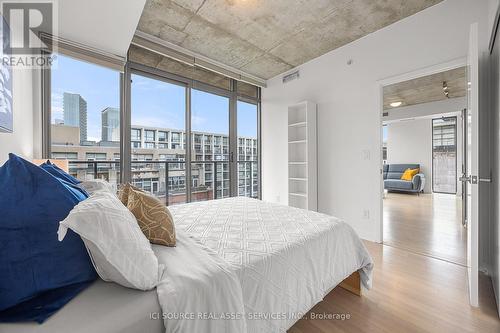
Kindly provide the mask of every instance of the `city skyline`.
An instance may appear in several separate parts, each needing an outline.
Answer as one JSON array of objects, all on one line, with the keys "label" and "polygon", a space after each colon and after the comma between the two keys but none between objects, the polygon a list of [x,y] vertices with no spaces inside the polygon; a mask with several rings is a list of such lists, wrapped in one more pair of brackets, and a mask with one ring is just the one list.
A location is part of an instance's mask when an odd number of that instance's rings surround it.
[{"label": "city skyline", "polygon": [[[99,142],[103,137],[101,112],[109,108],[119,109],[119,73],[112,70],[59,55],[57,59],[58,65],[52,75],[52,117],[51,121],[54,125],[57,120],[64,119],[64,111],[63,100],[64,93],[78,94],[87,102],[87,136],[85,140]],[[185,104],[184,87],[146,78],[138,75],[133,75],[132,110],[132,125],[160,127],[181,130],[185,130]],[[193,89],[192,94],[192,130],[227,135],[229,130],[229,121],[228,102],[227,98]],[[238,101],[238,136],[257,137],[257,114],[255,105]],[[219,119],[227,119],[226,123]],[[80,80],[73,80],[76,76]]]}]

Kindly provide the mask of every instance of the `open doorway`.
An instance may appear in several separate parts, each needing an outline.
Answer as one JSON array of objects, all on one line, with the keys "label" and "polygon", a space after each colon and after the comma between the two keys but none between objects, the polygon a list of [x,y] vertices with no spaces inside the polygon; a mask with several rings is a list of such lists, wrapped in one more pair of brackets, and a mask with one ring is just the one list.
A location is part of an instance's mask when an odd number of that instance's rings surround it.
[{"label": "open doorway", "polygon": [[458,176],[462,174],[464,159],[462,111],[467,106],[466,89],[466,69],[462,65],[443,71],[390,84],[383,87],[383,113],[382,117],[383,149],[383,243],[388,245],[462,265],[467,265],[467,231],[462,225],[462,186]]}]

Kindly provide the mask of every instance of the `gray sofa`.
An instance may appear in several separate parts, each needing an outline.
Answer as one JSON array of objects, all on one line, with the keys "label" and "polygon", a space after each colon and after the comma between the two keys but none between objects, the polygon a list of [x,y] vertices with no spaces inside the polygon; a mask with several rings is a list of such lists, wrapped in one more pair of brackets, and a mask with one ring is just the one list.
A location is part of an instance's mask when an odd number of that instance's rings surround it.
[{"label": "gray sofa", "polygon": [[401,177],[405,170],[409,168],[411,169],[420,168],[420,164],[384,164],[383,168],[383,172],[384,188],[389,191],[397,191],[419,193],[423,191],[425,184],[425,177],[421,172],[413,177],[412,181],[401,180]]}]

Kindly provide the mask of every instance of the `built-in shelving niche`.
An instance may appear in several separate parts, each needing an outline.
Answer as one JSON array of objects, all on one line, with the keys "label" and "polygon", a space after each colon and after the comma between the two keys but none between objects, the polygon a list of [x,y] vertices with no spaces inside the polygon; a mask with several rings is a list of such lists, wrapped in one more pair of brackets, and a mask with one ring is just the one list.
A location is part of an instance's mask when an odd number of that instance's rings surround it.
[{"label": "built-in shelving niche", "polygon": [[317,210],[317,164],[316,109],[317,104],[307,101],[288,107],[288,189],[289,196],[288,201],[290,206],[311,210]]}]

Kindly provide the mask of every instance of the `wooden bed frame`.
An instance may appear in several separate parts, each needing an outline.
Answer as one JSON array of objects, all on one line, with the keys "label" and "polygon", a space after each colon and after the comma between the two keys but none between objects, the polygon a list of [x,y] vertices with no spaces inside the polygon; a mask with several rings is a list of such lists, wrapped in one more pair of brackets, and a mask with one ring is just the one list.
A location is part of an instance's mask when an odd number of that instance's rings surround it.
[{"label": "wooden bed frame", "polygon": [[358,296],[362,296],[361,280],[360,275],[358,271],[356,271],[340,283],[339,286],[344,289]]}]

